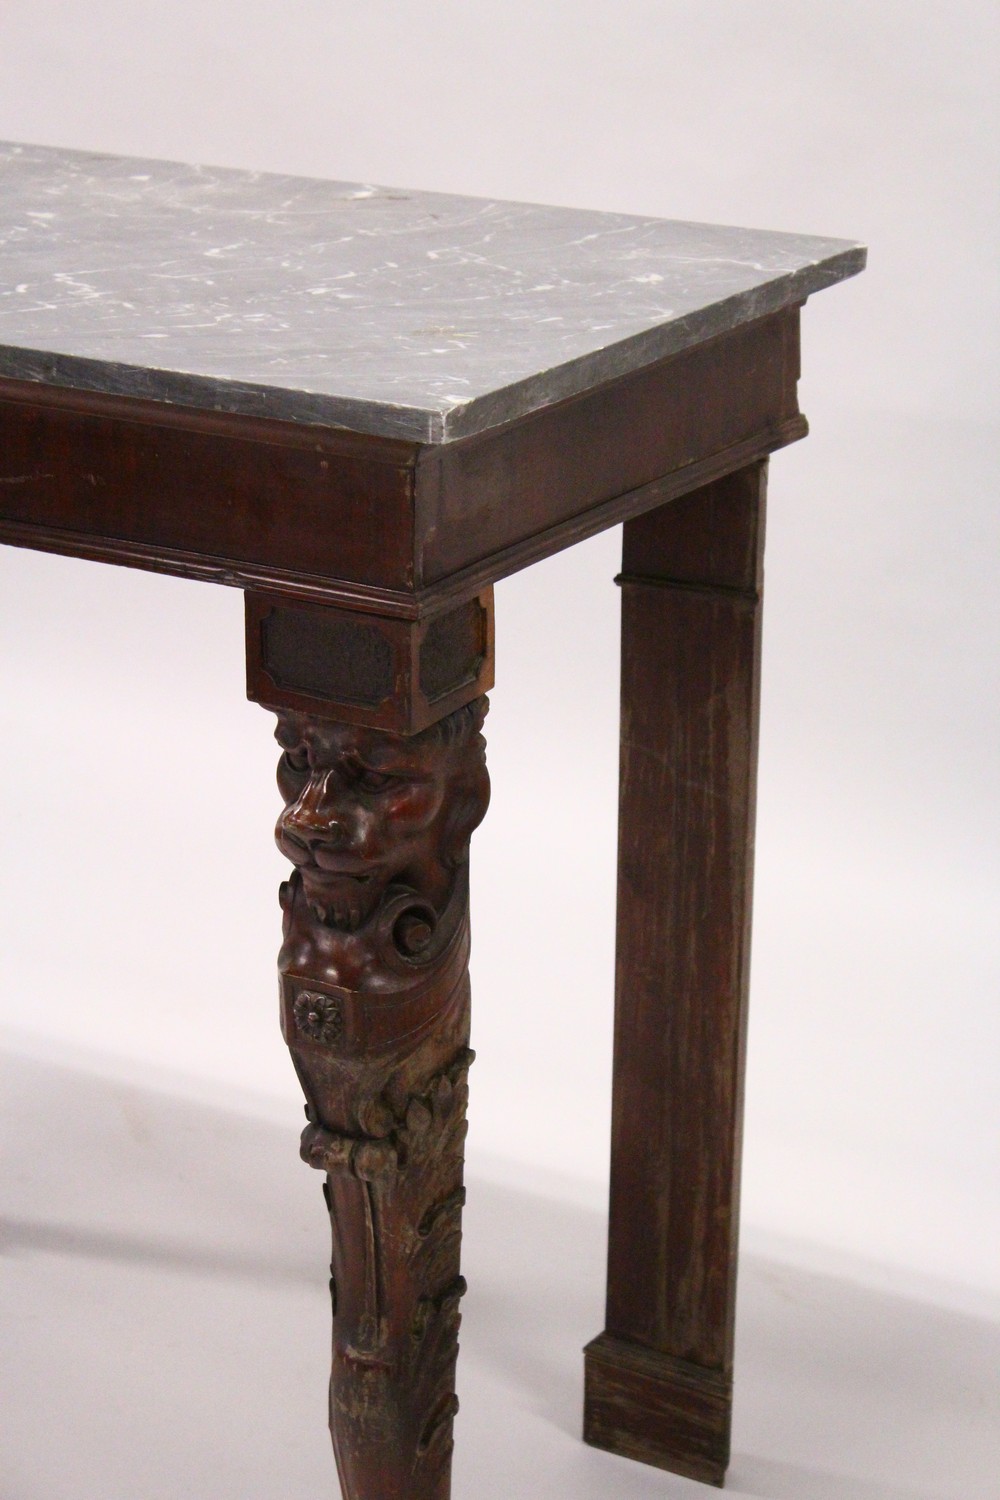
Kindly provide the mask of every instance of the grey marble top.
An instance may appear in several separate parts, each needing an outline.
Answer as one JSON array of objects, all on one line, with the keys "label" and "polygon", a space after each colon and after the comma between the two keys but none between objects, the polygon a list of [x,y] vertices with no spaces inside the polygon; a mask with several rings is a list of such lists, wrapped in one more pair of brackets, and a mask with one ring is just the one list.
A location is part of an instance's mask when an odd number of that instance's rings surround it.
[{"label": "grey marble top", "polygon": [[0,143],[0,375],[92,391],[138,396],[201,408],[341,426],[372,434],[442,443],[495,426],[785,306],[863,269],[866,251],[854,242],[109,156]]}]

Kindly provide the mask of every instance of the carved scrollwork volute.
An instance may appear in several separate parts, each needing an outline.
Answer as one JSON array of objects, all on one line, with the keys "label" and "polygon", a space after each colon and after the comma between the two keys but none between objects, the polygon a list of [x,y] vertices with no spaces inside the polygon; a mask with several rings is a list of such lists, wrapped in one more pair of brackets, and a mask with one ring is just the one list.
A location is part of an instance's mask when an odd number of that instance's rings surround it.
[{"label": "carved scrollwork volute", "polygon": [[289,712],[278,714],[277,738],[283,749],[278,778],[285,805],[276,828],[277,842],[296,869],[281,890],[284,939],[279,960],[282,1028],[307,1099],[302,1158],[327,1174],[324,1189],[333,1229],[334,1354],[330,1408],[335,1450],[346,1500],[447,1500],[460,1300],[464,1287],[459,1268],[469,1050],[468,849],[490,799],[482,726],[488,704],[481,698],[412,738]]}]

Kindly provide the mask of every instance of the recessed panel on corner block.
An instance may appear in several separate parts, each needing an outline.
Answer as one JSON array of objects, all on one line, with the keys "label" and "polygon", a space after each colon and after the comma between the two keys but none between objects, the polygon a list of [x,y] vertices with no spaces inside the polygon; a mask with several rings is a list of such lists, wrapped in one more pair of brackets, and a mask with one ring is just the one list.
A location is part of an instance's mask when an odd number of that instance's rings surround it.
[{"label": "recessed panel on corner block", "polygon": [[487,691],[493,686],[494,640],[492,589],[486,589],[426,620],[412,621],[341,609],[248,591],[246,595],[247,688],[249,698],[275,710],[287,709],[414,735]]},{"label": "recessed panel on corner block", "polygon": [[493,582],[596,531],[624,521],[621,780],[607,1327],[587,1348],[585,1440],[616,1453],[721,1484],[729,1454],[759,697],[765,473],[769,454],[807,432],[797,404],[799,310],[810,295],[863,269],[866,251],[853,242],[0,144],[0,541],[180,574],[245,589],[248,696],[277,712],[279,847],[293,869],[282,886],[281,1023],[307,1103],[300,1155],[319,1173],[332,1227],[330,1420],[344,1500],[449,1500],[461,1296],[460,1250],[470,1042],[468,845],[490,802],[483,730],[493,678]]}]

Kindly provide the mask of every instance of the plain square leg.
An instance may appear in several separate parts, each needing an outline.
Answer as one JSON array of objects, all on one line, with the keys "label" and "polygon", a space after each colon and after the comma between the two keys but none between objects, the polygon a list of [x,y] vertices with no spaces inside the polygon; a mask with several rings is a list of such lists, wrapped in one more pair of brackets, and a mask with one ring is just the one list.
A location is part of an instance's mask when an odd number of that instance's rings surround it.
[{"label": "plain square leg", "polygon": [[754,464],[624,526],[620,822],[613,1118],[606,1330],[586,1350],[585,1438],[598,1447],[720,1485],[729,1459],[740,1160],[749,957],[759,690],[761,589],[766,463]]}]

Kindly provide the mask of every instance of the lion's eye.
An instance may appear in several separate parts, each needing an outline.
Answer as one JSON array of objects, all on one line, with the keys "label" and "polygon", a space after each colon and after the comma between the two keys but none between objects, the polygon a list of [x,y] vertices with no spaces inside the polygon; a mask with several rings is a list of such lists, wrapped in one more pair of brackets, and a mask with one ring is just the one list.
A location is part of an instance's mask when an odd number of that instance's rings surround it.
[{"label": "lion's eye", "polygon": [[285,751],[284,759],[287,769],[298,775],[304,774],[309,768],[308,752],[304,745]]},{"label": "lion's eye", "polygon": [[357,783],[365,792],[376,793],[383,791],[397,779],[391,774],[376,771],[363,766],[359,771],[357,778]]}]

